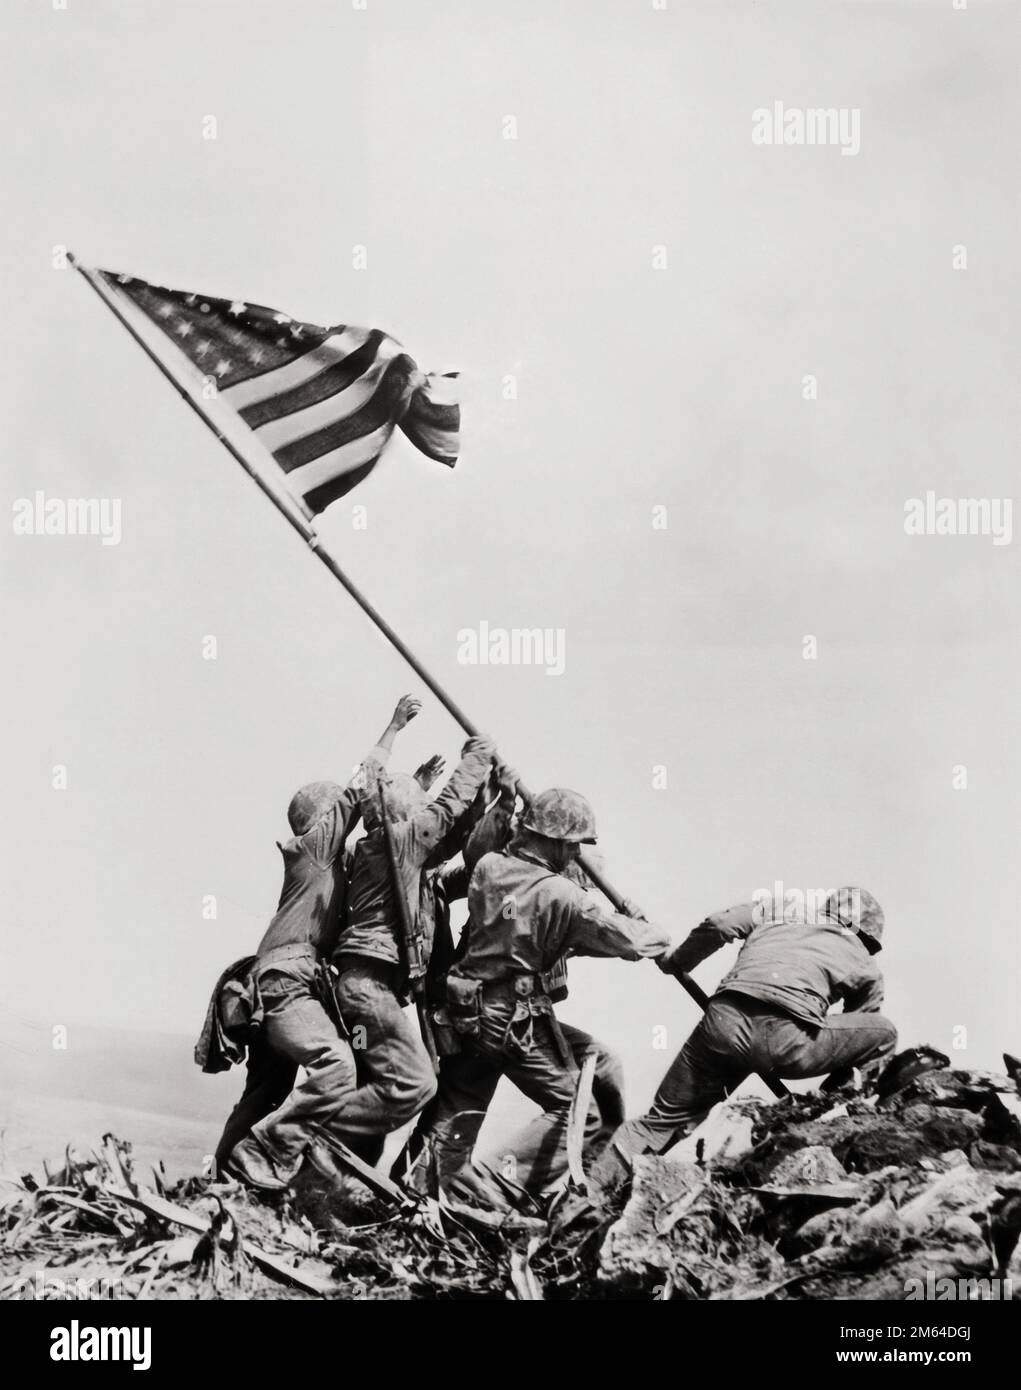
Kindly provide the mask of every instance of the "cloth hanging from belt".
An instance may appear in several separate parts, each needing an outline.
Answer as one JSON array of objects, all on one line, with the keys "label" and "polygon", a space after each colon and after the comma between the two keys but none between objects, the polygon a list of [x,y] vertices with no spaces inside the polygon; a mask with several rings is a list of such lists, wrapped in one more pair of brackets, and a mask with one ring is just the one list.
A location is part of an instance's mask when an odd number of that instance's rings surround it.
[{"label": "cloth hanging from belt", "polygon": [[247,1044],[262,1019],[263,1007],[258,987],[255,956],[247,956],[231,964],[219,977],[213,990],[199,1037],[194,1050],[195,1063],[207,1074],[225,1071],[245,1060]]}]

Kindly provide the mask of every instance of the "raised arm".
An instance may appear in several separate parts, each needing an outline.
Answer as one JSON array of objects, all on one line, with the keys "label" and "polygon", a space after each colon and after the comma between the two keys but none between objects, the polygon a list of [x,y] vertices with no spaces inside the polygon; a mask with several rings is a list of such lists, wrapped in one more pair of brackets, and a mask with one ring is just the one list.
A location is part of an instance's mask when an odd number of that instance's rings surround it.
[{"label": "raised arm", "polygon": [[662,971],[675,976],[688,972],[724,945],[735,940],[746,939],[755,926],[755,903],[746,903],[711,915],[691,931],[685,940],[672,951],[665,954],[656,961]]},{"label": "raised arm", "polygon": [[472,826],[462,852],[469,879],[480,859],[486,854],[503,850],[511,839],[513,818],[517,799],[517,773],[505,763],[498,762],[493,770],[498,791],[497,799],[491,803],[485,813]]},{"label": "raised arm", "polygon": [[365,791],[373,793],[378,785],[380,771],[387,766],[396,735],[418,714],[422,704],[416,697],[406,694],[400,698],[387,725],[374,746],[367,753],[355,771],[347,789],[357,801],[358,794]]},{"label": "raised arm", "polygon": [[361,792],[368,786],[377,784],[379,775],[387,764],[396,734],[414,718],[421,708],[421,702],[415,697],[406,694],[399,700],[390,721],[377,742],[364,757],[334,806],[308,833],[306,838],[309,851],[322,863],[332,863],[342,851],[347,838],[357,823]]},{"label": "raised arm", "polygon": [[388,755],[392,750],[396,734],[405,728],[417,715],[421,708],[421,700],[409,694],[401,697],[396,706],[389,722],[376,744],[376,749],[384,750]]},{"label": "raised arm", "polygon": [[468,810],[481,786],[488,776],[495,751],[494,740],[484,736],[477,736],[468,740],[463,747],[461,760],[438,796],[413,817],[413,826],[423,860],[436,847],[456,820]]}]

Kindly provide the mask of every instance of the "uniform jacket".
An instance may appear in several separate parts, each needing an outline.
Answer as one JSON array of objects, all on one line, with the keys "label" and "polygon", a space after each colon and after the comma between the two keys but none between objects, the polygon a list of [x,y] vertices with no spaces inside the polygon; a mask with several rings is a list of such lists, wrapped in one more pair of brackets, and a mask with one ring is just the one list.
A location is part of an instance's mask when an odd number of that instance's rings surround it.
[{"label": "uniform jacket", "polygon": [[821,1025],[831,1004],[843,999],[845,1011],[878,1012],[883,1000],[883,978],[878,966],[856,934],[834,919],[824,918],[815,923],[756,921],[756,906],[749,903],[707,917],[671,954],[660,962],[663,969],[676,975],[691,970],[723,945],[736,939],[744,942],[734,966],[719,984],[717,993],[730,990],[776,1005],[799,1020],[815,1026]]},{"label": "uniform jacket", "polygon": [[511,846],[506,852],[485,854],[475,869],[468,892],[469,916],[467,947],[453,973],[490,982],[511,980],[515,975],[547,973],[566,954],[629,959],[658,956],[669,946],[669,936],[653,924],[606,909],[594,896],[526,850]]},{"label": "uniform jacket", "polygon": [[[490,755],[472,750],[462,759],[439,795],[406,821],[391,823],[401,880],[413,923],[430,935],[433,916],[431,899],[432,883],[423,880],[422,870],[432,858],[458,852],[447,837],[453,826],[468,810],[489,773]],[[338,939],[335,956],[357,955],[395,964],[402,963],[399,942],[400,923],[393,897],[391,867],[381,827],[358,842],[355,851],[348,899],[347,922]],[[427,957],[431,937],[424,943]],[[429,895],[428,903],[421,902],[424,895]]]},{"label": "uniform jacket", "polygon": [[278,907],[258,947],[257,954],[260,958],[280,946],[309,945],[322,956],[328,956],[336,942],[342,920],[347,884],[347,870],[344,858],[344,843],[359,816],[359,788],[365,777],[385,766],[390,753],[377,746],[367,756],[355,777],[329,811],[304,834],[278,844],[284,861],[284,881]]}]

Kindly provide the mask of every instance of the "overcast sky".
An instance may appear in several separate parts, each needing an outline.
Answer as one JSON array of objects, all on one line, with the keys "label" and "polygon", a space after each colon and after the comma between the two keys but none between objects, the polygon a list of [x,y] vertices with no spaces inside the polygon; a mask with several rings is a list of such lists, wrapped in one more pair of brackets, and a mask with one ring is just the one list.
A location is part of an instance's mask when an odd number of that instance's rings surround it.
[{"label": "overcast sky", "polygon": [[[886,907],[888,1007],[904,1042],[951,1048],[956,1065],[993,1066],[1018,1037],[1018,549],[981,536],[906,536],[903,505],[913,496],[1010,498],[1018,475],[1017,14],[1011,4],[887,3],[652,4],[647,0],[394,1],[71,1],[4,6],[4,331],[0,339],[9,495],[121,499],[123,539],[12,535],[2,549],[7,645],[3,752],[6,909],[0,1004],[36,1019],[196,1032],[218,971],[254,948],[277,901],[287,799],[308,778],[345,776],[406,689],[427,694],[74,273],[52,268],[53,247],[168,285],[273,305],[301,319],[383,326],[429,369],[463,371],[464,457],[450,473],[398,439],[368,483],[324,518],[321,532],[357,581],[532,785],[569,784],[592,798],[609,876],[677,934],[762,887],[864,883]],[[633,1103],[643,1102],[696,1017],[688,998],[649,964],[579,962],[565,1015],[626,1053]],[[861,152],[753,144],[753,111],[775,103],[860,110]],[[479,625],[564,629],[566,670],[459,665],[457,632]],[[431,699],[398,746],[398,767],[460,745],[455,724]],[[724,970],[722,956],[697,972],[710,987]],[[368,507],[367,529],[353,529],[352,503]]]}]

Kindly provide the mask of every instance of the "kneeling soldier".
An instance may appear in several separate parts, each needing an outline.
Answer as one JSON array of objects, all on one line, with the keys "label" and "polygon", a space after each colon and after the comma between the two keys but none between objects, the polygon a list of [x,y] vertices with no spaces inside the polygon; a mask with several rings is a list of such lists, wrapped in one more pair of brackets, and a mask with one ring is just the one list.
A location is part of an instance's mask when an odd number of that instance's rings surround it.
[{"label": "kneeling soldier", "polygon": [[[829,1074],[833,1083],[849,1076],[853,1067],[875,1072],[894,1050],[898,1031],[879,1011],[883,998],[883,977],[873,958],[880,949],[885,915],[867,890],[847,887],[831,893],[817,922],[764,918],[758,904],[747,904],[709,916],[673,951],[657,962],[665,974],[685,974],[729,941],[744,940],[734,967],[720,984],[703,1017],[666,1074],[647,1113],[622,1125],[591,1173],[597,1188],[610,1191],[629,1176],[631,1155],[663,1152],[699,1124],[709,1111],[753,1072],[791,1080]],[[843,1000],[844,1012],[827,1013],[836,1001]]]}]

